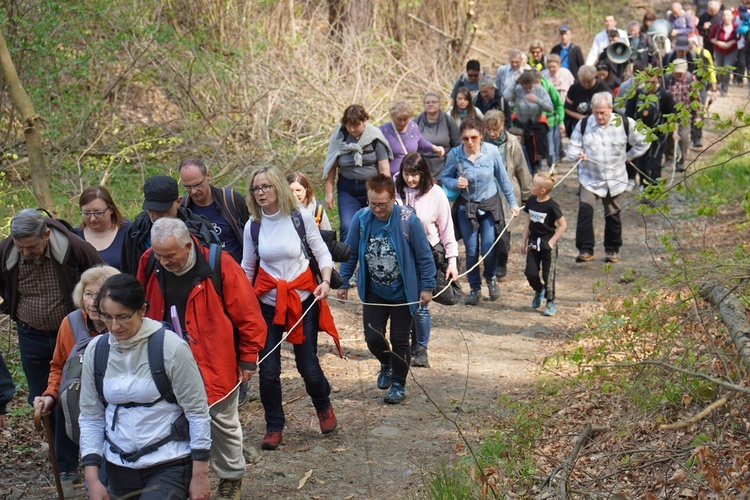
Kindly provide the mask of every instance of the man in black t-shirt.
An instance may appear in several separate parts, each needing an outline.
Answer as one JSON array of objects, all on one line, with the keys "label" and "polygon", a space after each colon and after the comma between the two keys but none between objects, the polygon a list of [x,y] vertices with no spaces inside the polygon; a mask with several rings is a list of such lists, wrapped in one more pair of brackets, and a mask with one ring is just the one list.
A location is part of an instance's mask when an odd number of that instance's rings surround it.
[{"label": "man in black t-shirt", "polygon": [[594,94],[601,92],[612,92],[608,85],[597,78],[597,71],[594,66],[584,65],[579,69],[578,76],[578,80],[569,88],[565,103],[565,121],[566,135],[570,138],[577,122],[591,114],[591,99]]}]

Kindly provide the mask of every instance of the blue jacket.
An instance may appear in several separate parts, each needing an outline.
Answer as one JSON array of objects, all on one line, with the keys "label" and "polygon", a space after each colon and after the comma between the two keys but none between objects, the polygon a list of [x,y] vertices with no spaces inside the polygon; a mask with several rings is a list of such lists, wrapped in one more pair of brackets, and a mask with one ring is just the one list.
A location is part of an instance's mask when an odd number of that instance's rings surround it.
[{"label": "blue jacket", "polygon": [[[411,208],[394,205],[384,230],[388,233],[389,239],[395,250],[402,278],[405,286],[407,302],[418,302],[421,291],[434,290],[436,286],[436,269],[430,246],[421,223]],[[357,280],[358,293],[361,300],[365,302],[366,267],[364,263],[365,249],[370,237],[374,215],[369,207],[358,210],[352,220],[358,222],[359,228],[358,232],[352,227],[345,242],[357,251],[355,256],[354,252],[348,261],[341,263],[340,273],[344,282],[343,288],[349,288],[349,281],[358,262],[360,263]],[[418,304],[410,304],[410,310],[413,314]],[[409,240],[405,237],[403,228],[408,228]],[[402,227],[402,217],[405,220]]]}]

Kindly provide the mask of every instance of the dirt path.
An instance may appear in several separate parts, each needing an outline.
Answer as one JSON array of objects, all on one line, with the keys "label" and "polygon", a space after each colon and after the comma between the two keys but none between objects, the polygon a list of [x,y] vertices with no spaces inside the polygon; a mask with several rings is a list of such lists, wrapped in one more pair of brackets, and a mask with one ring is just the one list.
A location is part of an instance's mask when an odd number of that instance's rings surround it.
[{"label": "dirt path", "polygon": [[[624,195],[624,243],[620,258],[609,277],[603,273],[603,212],[598,206],[595,218],[597,253],[595,261],[576,265],[574,240],[577,205],[577,178],[573,172],[554,193],[569,223],[559,248],[556,316],[548,319],[530,307],[532,292],[523,276],[524,260],[516,251],[510,259],[508,276],[502,284],[502,299],[494,303],[483,301],[478,307],[432,305],[433,329],[430,351],[431,369],[413,369],[407,384],[408,395],[404,404],[392,406],[383,403],[384,392],[374,386],[379,365],[368,351],[362,335],[361,306],[331,302],[347,360],[337,358],[329,340],[320,340],[321,363],[335,391],[332,398],[340,428],[330,436],[321,436],[313,409],[286,345],[283,352],[283,384],[287,422],[283,445],[275,452],[260,451],[258,446],[264,432],[263,413],[259,400],[248,403],[241,410],[249,460],[242,498],[301,498],[306,499],[401,498],[425,496],[424,475],[441,464],[453,462],[458,454],[466,453],[454,424],[441,415],[438,408],[457,421],[471,442],[478,442],[476,419],[497,409],[498,398],[533,383],[544,357],[553,353],[565,340],[567,334],[578,329],[596,306],[592,283],[601,280],[616,280],[629,269],[648,274],[662,256],[656,237],[665,225],[660,216],[640,216],[632,193]],[[50,488],[40,490],[52,476],[45,448],[26,417],[10,416],[8,426],[0,432],[4,466],[0,471],[0,498],[56,498]],[[713,110],[726,115],[747,104],[747,90],[732,87],[729,98],[718,100]],[[518,222],[512,226],[513,242],[517,247],[521,229]],[[558,174],[565,174],[573,165],[562,164]]]},{"label": "dirt path", "polygon": [[[577,330],[596,305],[592,284],[597,281],[616,280],[632,269],[639,273],[651,273],[666,254],[656,239],[668,226],[659,215],[641,216],[637,211],[638,204],[633,193],[624,194],[623,241],[620,258],[608,277],[603,271],[603,211],[599,205],[595,217],[597,252],[594,262],[575,264],[575,224],[577,209],[577,177],[573,172],[553,194],[565,214],[569,227],[559,246],[556,317],[546,318],[530,307],[532,293],[523,275],[524,259],[517,252],[511,257],[508,276],[502,284],[502,299],[494,303],[485,300],[477,307],[432,305],[433,328],[429,351],[431,368],[413,368],[407,382],[408,396],[404,404],[392,406],[383,403],[384,392],[374,386],[379,364],[369,353],[362,334],[361,307],[332,303],[347,360],[337,359],[330,344],[321,344],[323,368],[337,391],[332,398],[341,429],[329,437],[321,437],[313,409],[287,350],[284,355],[284,390],[288,423],[284,435],[285,443],[275,452],[254,451],[255,465],[249,467],[245,494],[246,498],[403,498],[425,495],[424,474],[465,452],[455,426],[435,409],[440,408],[451,419],[457,418],[463,430],[474,443],[477,439],[471,416],[494,411],[501,396],[532,384],[544,358],[553,353],[571,331]],[[248,447],[257,447],[264,431],[262,407],[254,401],[242,409]],[[711,110],[726,116],[747,104],[747,90],[732,87],[728,98],[720,99]],[[514,246],[519,244],[520,221],[511,226]],[[573,165],[562,164],[558,173],[561,178]],[[665,169],[663,176],[671,176],[671,169]],[[300,489],[300,481],[312,474]]]}]

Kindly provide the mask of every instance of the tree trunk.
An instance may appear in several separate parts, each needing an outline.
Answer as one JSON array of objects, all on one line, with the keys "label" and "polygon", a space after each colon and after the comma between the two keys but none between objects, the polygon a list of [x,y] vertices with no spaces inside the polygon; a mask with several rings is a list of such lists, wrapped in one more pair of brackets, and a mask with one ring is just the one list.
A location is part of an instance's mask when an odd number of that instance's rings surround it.
[{"label": "tree trunk", "polygon": [[32,191],[40,207],[53,213],[55,208],[49,186],[47,169],[46,169],[40,129],[41,119],[36,115],[32,102],[22,86],[8,50],[4,36],[0,29],[0,69],[6,82],[11,99],[21,118],[21,122],[24,128],[24,133],[31,171],[31,177]]}]

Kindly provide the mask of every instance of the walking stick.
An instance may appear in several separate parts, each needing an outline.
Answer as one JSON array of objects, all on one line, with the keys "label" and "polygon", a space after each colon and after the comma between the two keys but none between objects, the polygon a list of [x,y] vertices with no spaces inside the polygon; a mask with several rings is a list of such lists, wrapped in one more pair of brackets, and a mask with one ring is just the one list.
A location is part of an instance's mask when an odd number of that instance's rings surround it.
[{"label": "walking stick", "polygon": [[57,491],[59,500],[64,500],[64,495],[60,478],[58,463],[56,457],[51,423],[49,415],[41,417],[41,408],[36,408],[34,414],[34,425],[37,431],[45,432],[49,448],[50,459],[52,466]]}]

